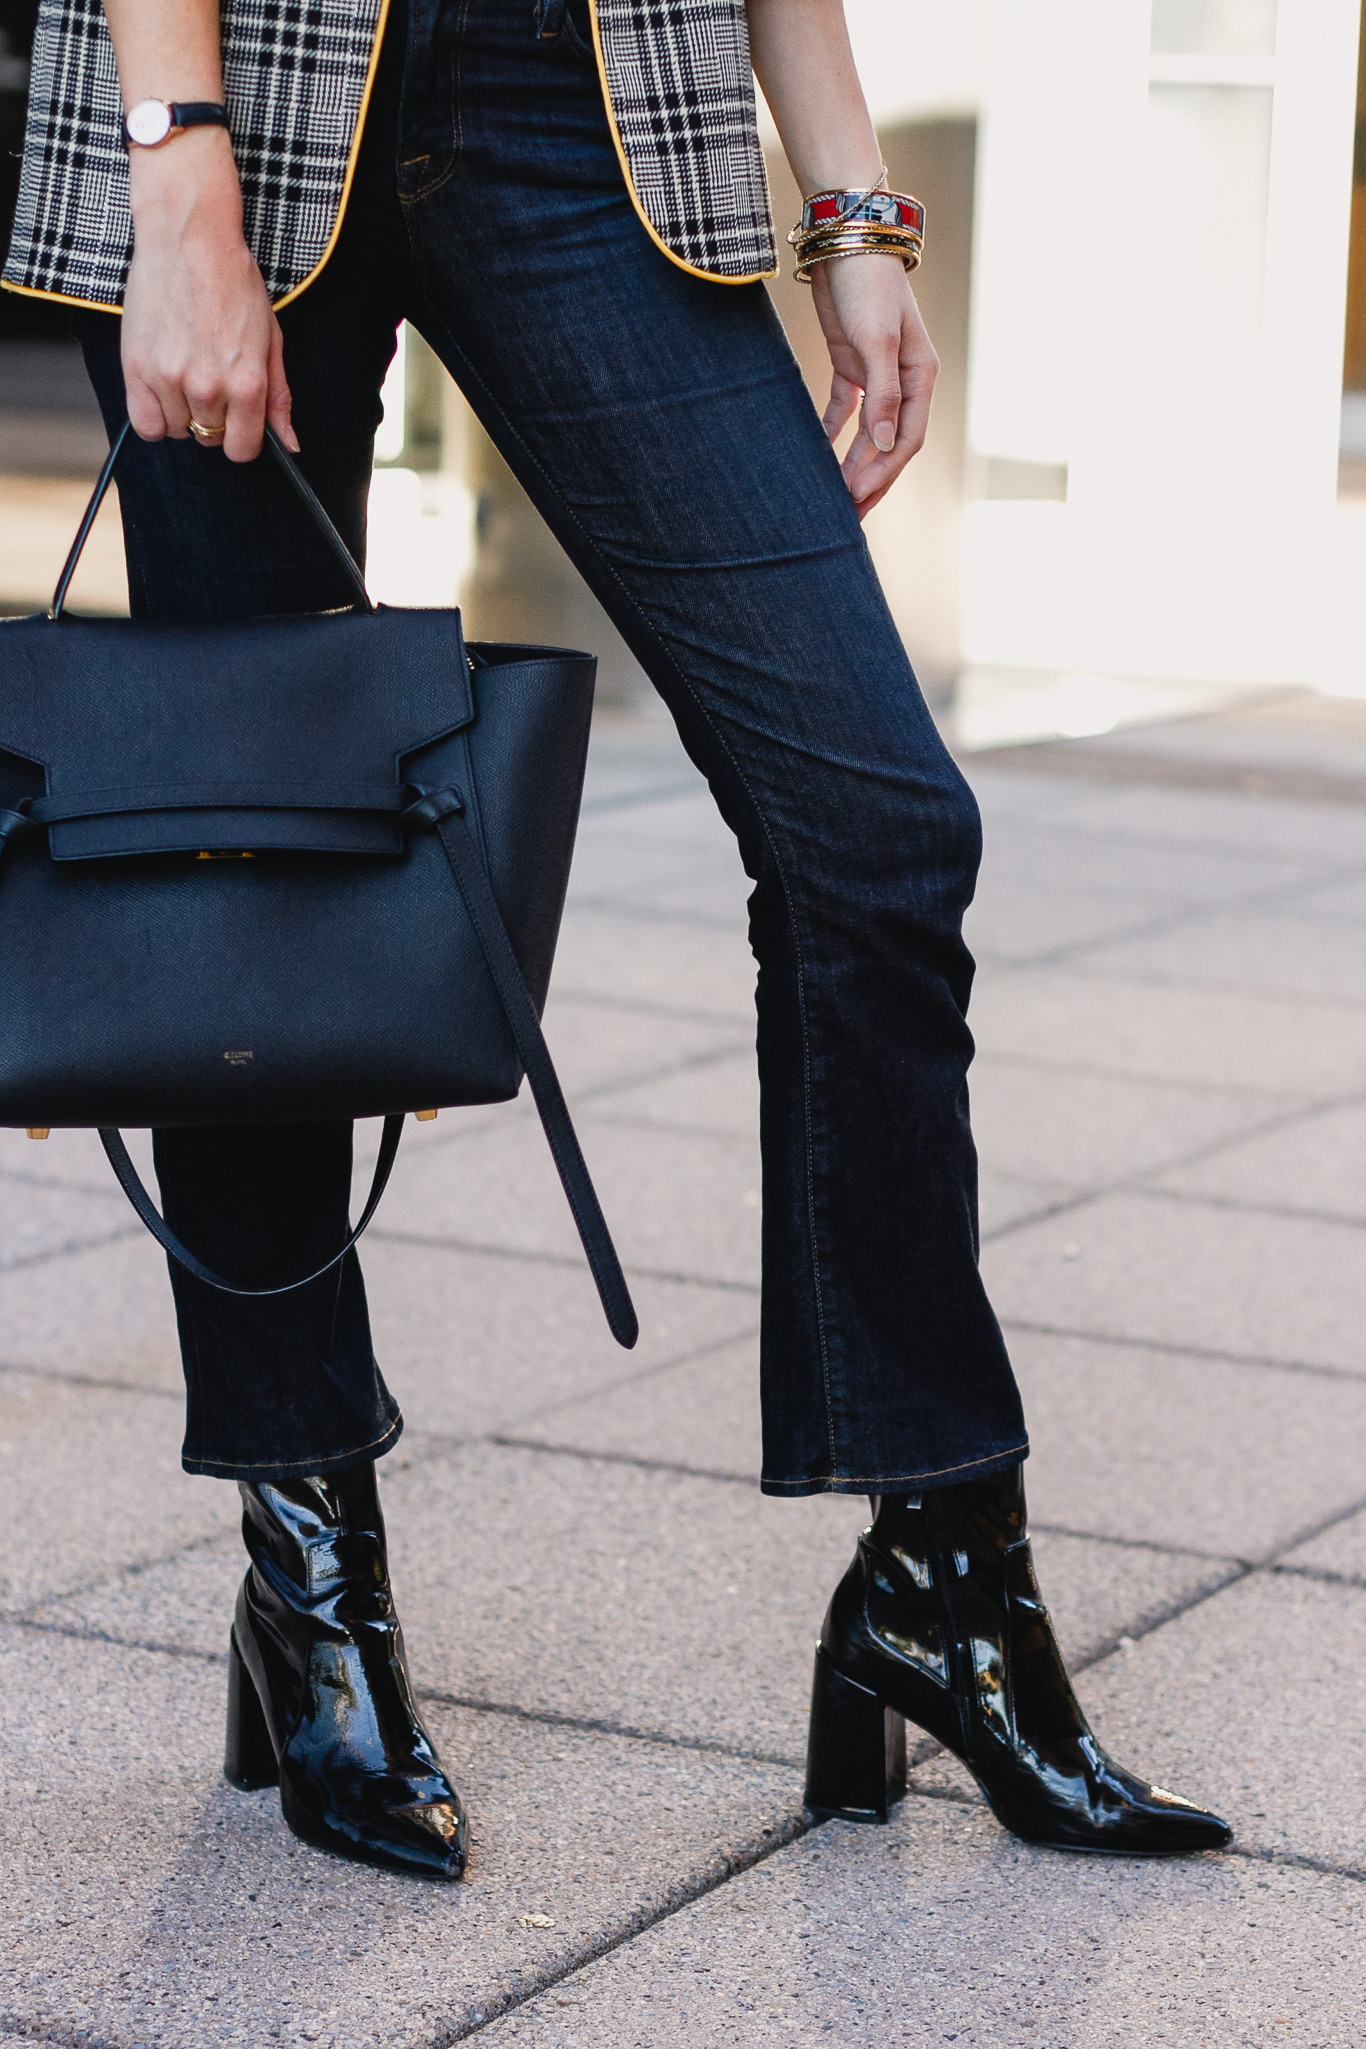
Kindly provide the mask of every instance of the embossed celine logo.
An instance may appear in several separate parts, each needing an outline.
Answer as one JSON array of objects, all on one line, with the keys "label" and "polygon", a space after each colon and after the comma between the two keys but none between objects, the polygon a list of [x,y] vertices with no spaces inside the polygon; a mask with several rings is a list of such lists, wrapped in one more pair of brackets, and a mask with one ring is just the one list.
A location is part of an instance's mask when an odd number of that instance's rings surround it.
[{"label": "embossed celine logo", "polygon": [[255,1054],[250,1050],[226,1050],[223,1056],[226,1061],[236,1066],[244,1066],[253,1060]]}]

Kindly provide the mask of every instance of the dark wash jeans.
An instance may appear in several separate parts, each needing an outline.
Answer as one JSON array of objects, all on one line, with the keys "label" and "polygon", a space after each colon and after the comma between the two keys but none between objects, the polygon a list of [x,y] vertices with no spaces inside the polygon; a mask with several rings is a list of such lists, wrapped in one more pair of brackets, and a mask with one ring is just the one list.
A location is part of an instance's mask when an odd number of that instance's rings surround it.
[{"label": "dark wash jeans", "polygon": [[[1008,1467],[1026,1454],[1020,1398],[977,1268],[976,1165],[968,1114],[970,958],[960,933],[981,853],[976,804],[937,736],[885,604],[846,488],[762,285],[732,287],[687,276],[652,245],[629,201],[582,36],[539,40],[532,0],[416,0],[389,28],[343,233],[320,279],[280,316],[304,469],[360,554],[379,392],[404,317],[427,338],[651,677],[735,836],[750,878],[763,1148],[763,1489],[779,1495],[929,1488]],[[189,1391],[186,1468],[242,1478],[325,1470],[391,1445],[402,1424],[375,1362],[355,1255],[339,1274],[296,1296],[251,1305],[173,1273]],[[238,467],[189,443],[131,444],[120,487],[134,611],[222,618],[345,603],[346,595],[270,460]],[[349,1129],[299,1127],[158,1133],[157,1167],[169,1220],[200,1255],[246,1285],[285,1280],[338,1241],[348,1201]],[[116,320],[87,314],[77,322],[109,425],[123,417]]]}]

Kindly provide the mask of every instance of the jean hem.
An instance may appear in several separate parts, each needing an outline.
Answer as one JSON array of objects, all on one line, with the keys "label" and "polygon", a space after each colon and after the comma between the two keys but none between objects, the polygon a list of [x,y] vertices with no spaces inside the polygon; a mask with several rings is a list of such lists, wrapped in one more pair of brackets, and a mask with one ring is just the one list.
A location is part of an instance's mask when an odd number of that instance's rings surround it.
[{"label": "jean hem", "polygon": [[364,1459],[376,1460],[392,1449],[405,1427],[402,1415],[397,1412],[381,1435],[369,1443],[338,1452],[289,1460],[242,1462],[219,1461],[203,1457],[182,1456],[182,1468],[186,1473],[235,1481],[270,1484],[275,1481],[287,1481],[302,1474],[326,1476]]},{"label": "jean hem", "polygon": [[1023,1462],[1030,1455],[1027,1439],[1020,1445],[954,1466],[919,1472],[858,1476],[839,1473],[785,1480],[761,1476],[760,1489],[765,1496],[797,1498],[821,1494],[871,1494],[909,1491],[931,1491],[952,1486],[964,1480],[990,1477]]}]

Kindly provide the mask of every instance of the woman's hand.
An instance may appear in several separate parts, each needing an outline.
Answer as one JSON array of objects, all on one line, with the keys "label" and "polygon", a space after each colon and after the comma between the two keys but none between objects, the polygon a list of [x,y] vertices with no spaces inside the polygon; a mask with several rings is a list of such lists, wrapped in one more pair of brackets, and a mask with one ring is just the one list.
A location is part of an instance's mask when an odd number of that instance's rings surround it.
[{"label": "woman's hand", "polygon": [[893,255],[861,254],[813,266],[811,289],[832,362],[831,395],[822,420],[829,437],[834,442],[862,401],[858,430],[841,464],[861,520],[881,499],[924,442],[939,361],[924,326],[901,259]]},{"label": "woman's hand", "polygon": [[134,251],[124,301],[122,350],[129,418],[143,439],[186,438],[190,421],[225,431],[223,448],[231,461],[251,461],[260,451],[266,421],[296,451],[279,329],[263,279],[243,237],[240,190],[227,134],[219,128],[187,129],[159,149],[131,152],[130,179],[134,221]]}]

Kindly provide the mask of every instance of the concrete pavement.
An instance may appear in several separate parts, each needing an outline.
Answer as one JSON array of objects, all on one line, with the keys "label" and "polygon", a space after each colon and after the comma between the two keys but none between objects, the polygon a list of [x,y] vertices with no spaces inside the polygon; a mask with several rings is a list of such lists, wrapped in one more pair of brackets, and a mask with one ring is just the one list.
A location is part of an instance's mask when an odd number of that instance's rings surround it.
[{"label": "concrete pavement", "polygon": [[1094,1721],[1119,1756],[1228,1812],[1239,1835],[1232,1855],[1154,1867],[1034,1852],[1001,1834],[957,1765],[922,1748],[911,1796],[885,1831],[807,1823],[798,1804],[811,1640],[861,1519],[857,1501],[764,1502],[755,1488],[758,1181],[744,877],[705,792],[665,727],[647,718],[601,723],[547,1029],[642,1312],[642,1345],[627,1357],[606,1335],[535,1121],[522,1103],[413,1127],[365,1257],[379,1349],[409,1426],[383,1473],[397,1589],[423,1705],[475,1818],[466,1884],[439,1890],[326,1859],[287,1835],[272,1794],[238,1795],[220,1779],[225,1632],[241,1561],[232,1488],[179,1474],[180,1384],[164,1270],[87,1136],[0,1134],[0,1843],[0,2049],[19,2041],[203,2049],[222,2043],[425,2049],[474,2036],[521,2045],[843,2044],[1356,2045],[1366,2038],[1366,1800],[1359,1763],[1366,1726],[1366,722],[1356,709],[1292,698],[1211,719],[968,762],[986,816],[988,853],[971,935],[980,962],[974,1106],[983,1166],[984,1265],[1018,1363],[1036,1445],[1028,1472],[1041,1578]]}]

